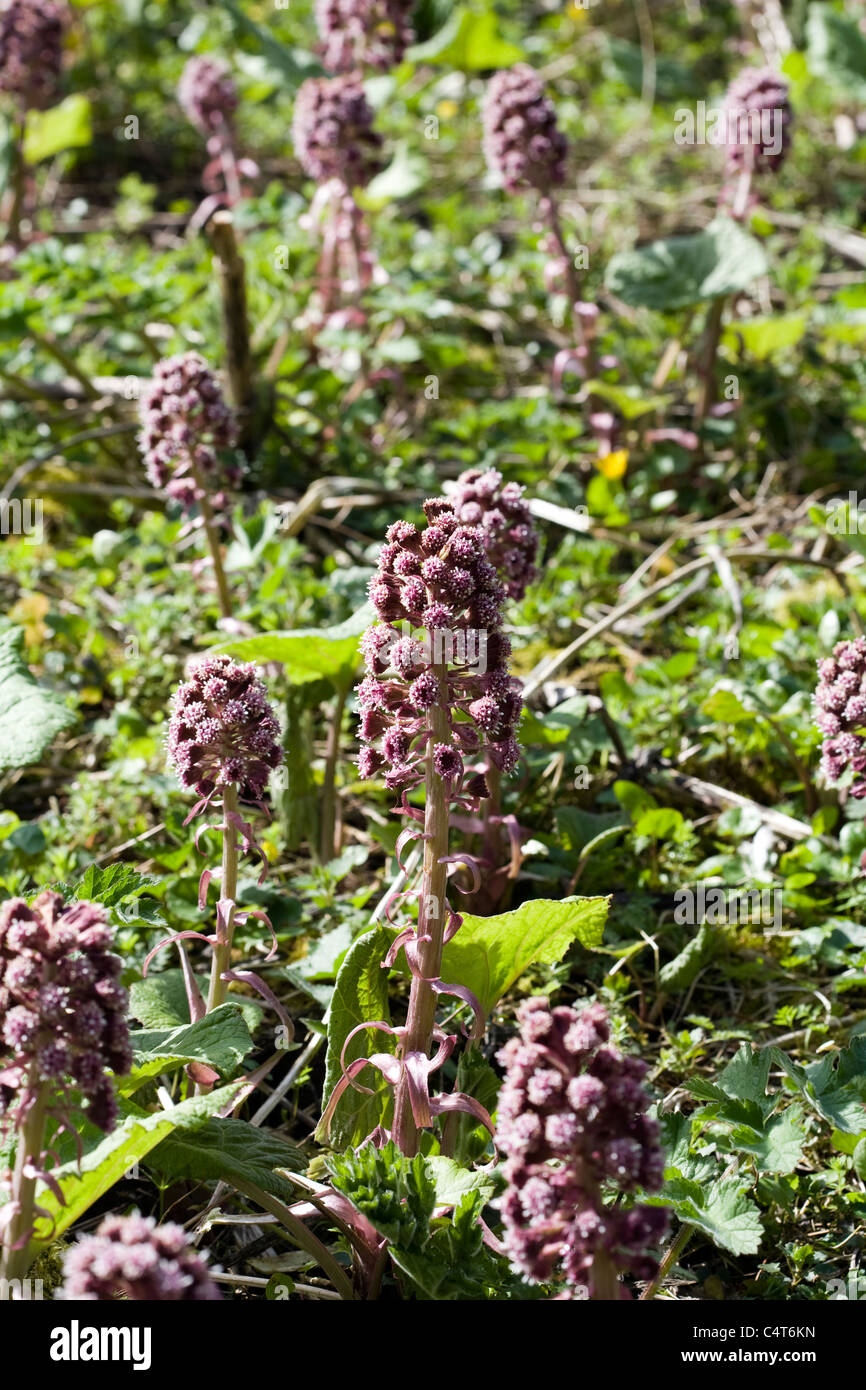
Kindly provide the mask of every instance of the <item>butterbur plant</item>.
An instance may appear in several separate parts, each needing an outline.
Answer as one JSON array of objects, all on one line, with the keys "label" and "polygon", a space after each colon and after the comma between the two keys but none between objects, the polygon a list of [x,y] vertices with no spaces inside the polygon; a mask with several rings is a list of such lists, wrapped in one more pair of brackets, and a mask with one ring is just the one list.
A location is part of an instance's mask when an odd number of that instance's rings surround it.
[{"label": "butterbur plant", "polygon": [[316,0],[315,13],[323,65],[330,71],[337,73],[348,72],[365,65],[383,72],[400,62],[413,37],[410,19],[412,6],[404,0]]},{"label": "butterbur plant", "polygon": [[[525,63],[495,73],[487,87],[482,110],[484,152],[489,169],[499,177],[506,191],[513,193],[524,187],[535,191],[541,222],[547,227],[546,248],[548,259],[546,278],[549,287],[561,286],[566,295],[576,347],[560,351],[554,361],[554,381],[559,384],[568,368],[575,365],[582,378],[594,377],[596,369],[595,337],[598,317],[598,307],[584,299],[574,260],[565,243],[557,196],[565,181],[568,144],[558,124],[556,111],[535,71]],[[612,419],[609,411],[600,412],[591,407],[588,423],[606,452],[611,446]]]},{"label": "butterbur plant", "polygon": [[104,1219],[94,1234],[83,1237],[67,1251],[64,1262],[64,1282],[58,1297],[68,1301],[108,1301],[122,1298],[135,1301],[218,1301],[222,1297],[210,1274],[206,1259],[188,1247],[183,1227],[173,1223],[158,1224],[153,1218],[136,1214],[129,1216],[109,1216]]},{"label": "butterbur plant", "polygon": [[[74,1113],[84,1102],[86,1119],[108,1134],[116,1125],[117,1107],[109,1069],[120,1076],[129,1071],[132,1061],[126,1017],[127,994],[120,984],[121,961],[111,950],[113,935],[105,908],[86,901],[67,903],[55,892],[43,892],[29,905],[22,899],[7,900],[0,908],[0,1127],[15,1134],[15,1164],[7,1180],[6,1202],[0,1207],[0,1234],[2,1238],[2,1279],[18,1279],[28,1266],[28,1247],[39,1212],[35,1202],[37,1181],[52,1182],[49,1165],[52,1159],[46,1132],[73,1128]],[[8,1285],[0,1280],[0,1296],[6,1296]]]},{"label": "butterbur plant", "polygon": [[23,153],[24,129],[28,110],[42,110],[53,105],[58,98],[62,65],[63,38],[71,16],[67,5],[56,0],[7,0],[0,10],[0,95],[6,98],[11,120],[10,141],[11,166],[6,214],[7,238],[12,246],[19,242],[25,199],[25,171]]},{"label": "butterbur plant", "polygon": [[824,738],[822,749],[822,767],[828,783],[837,783],[850,767],[853,774],[849,793],[858,800],[866,796],[866,663],[866,638],[859,637],[853,640],[838,642],[832,655],[818,662],[819,682],[815,693],[816,723]]},{"label": "butterbur plant", "polygon": [[[221,179],[225,187],[225,196],[219,200],[232,205],[240,201],[243,195],[241,176],[253,178],[260,172],[254,162],[246,158],[238,159],[235,147],[234,115],[239,103],[237,89],[227,65],[220,60],[207,56],[193,56],[186,64],[178,88],[178,101],[185,115],[205,139],[209,159],[202,176],[204,186],[214,193],[218,188]],[[209,212],[214,204],[210,200],[206,205]]]},{"label": "butterbur plant", "polygon": [[792,116],[787,79],[767,68],[746,68],[731,82],[724,100],[724,139],[728,180],[722,194],[722,204],[730,203],[731,215],[741,221],[750,207],[752,179],[755,175],[775,173],[783,164],[791,144]]},{"label": "butterbur plant", "polygon": [[[239,842],[248,853],[256,848],[252,827],[240,817],[240,802],[251,803],[264,810],[263,798],[271,771],[283,761],[279,725],[254,666],[220,654],[195,660],[188,669],[188,679],[175,691],[167,739],[168,760],[184,789],[195,792],[198,798],[186,822],[216,806],[222,811],[216,826],[222,836],[222,860],[215,934],[205,937],[196,932],[183,932],[169,941],[189,937],[206,941],[213,949],[208,999],[203,1002],[181,949],[192,1021],[224,1003],[228,983],[237,977],[254,986],[271,1002],[275,1002],[267,986],[252,972],[231,972],[233,934],[237,923],[251,916],[264,916],[258,911],[237,912]],[[204,910],[211,873],[207,868],[201,878],[199,905]]]},{"label": "butterbur plant", "polygon": [[525,1000],[518,1012],[519,1035],[508,1042],[497,1057],[507,1071],[499,1099],[496,1141],[506,1158],[503,1171],[508,1186],[500,1203],[505,1229],[505,1246],[512,1263],[530,1282],[563,1282],[566,1290],[557,1297],[612,1301],[630,1297],[621,1275],[650,1280],[659,1268],[653,1252],[665,1235],[668,1217],[664,1208],[622,1203],[622,1197],[640,1188],[650,1193],[661,1188],[664,1164],[657,1123],[646,1114],[649,1102],[643,1083],[647,1066],[639,1059],[623,1055],[610,1044],[610,1020],[601,1004],[589,1004],[579,1011],[564,1006],[551,1008],[546,998]]},{"label": "butterbur plant", "polygon": [[224,619],[232,615],[232,603],[221,552],[219,528],[230,503],[225,489],[235,488],[242,477],[234,446],[238,437],[235,416],[224,399],[217,379],[199,353],[188,352],[157,362],[152,380],[140,401],[141,430],[138,437],[149,481],[189,513],[198,508],[197,523],[204,529],[214,573],[220,610]]},{"label": "butterbur plant", "polygon": [[352,191],[367,184],[379,167],[380,136],[373,128],[374,114],[367,101],[359,74],[349,73],[329,78],[309,79],[300,86],[295,103],[292,132],[296,154],[305,172],[319,185],[303,224],[322,241],[317,273],[317,296],[309,311],[308,320],[315,328],[330,321],[336,326],[361,325],[365,318],[358,302],[363,292],[383,275],[370,248],[369,229]]},{"label": "butterbur plant", "polygon": [[[437,996],[451,993],[472,1005],[481,1027],[480,1004],[467,989],[441,981],[442,951],[463,920],[446,899],[448,872],[467,864],[477,882],[477,870],[467,854],[449,852],[451,810],[474,814],[489,790],[480,766],[487,757],[501,772],[510,773],[519,761],[515,730],[522,705],[518,682],[510,677],[507,664],[511,646],[501,627],[505,588],[486,555],[482,528],[461,525],[451,502],[437,498],[424,503],[426,526],[400,521],[390,527],[369,592],[381,621],[367,630],[361,642],[368,673],[358,689],[361,749],[358,764],[363,778],[382,772],[387,786],[400,794],[400,809],[411,823],[398,838],[398,856],[413,839],[423,843],[423,866],[417,896],[417,924],[399,932],[388,955],[391,964],[403,949],[412,977],[406,1025],[396,1030],[374,1024],[396,1035],[397,1054],[353,1061],[331,1094],[324,1127],[345,1088],[370,1060],[395,1087],[392,1137],[405,1155],[416,1153],[419,1129],[428,1128],[437,1114],[462,1110],[490,1123],[477,1103],[463,1094],[430,1098],[429,1075],[443,1064],[458,1041],[435,1026]],[[409,793],[424,787],[424,810],[410,804]]]}]

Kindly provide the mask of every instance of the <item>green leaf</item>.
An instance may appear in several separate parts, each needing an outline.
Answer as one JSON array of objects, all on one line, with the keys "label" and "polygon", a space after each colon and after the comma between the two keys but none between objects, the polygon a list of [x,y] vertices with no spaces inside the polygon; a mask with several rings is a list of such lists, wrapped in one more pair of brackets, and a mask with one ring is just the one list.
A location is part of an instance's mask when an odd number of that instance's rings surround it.
[{"label": "green leaf", "polygon": [[719,935],[716,929],[707,923],[703,923],[696,934],[676,957],[666,963],[659,972],[659,984],[667,994],[683,990],[690,986],[700,971],[715,954],[719,941]]},{"label": "green leaf", "polygon": [[866,1037],[858,1036],[841,1052],[826,1056],[804,1068],[796,1063],[778,1048],[771,1048],[773,1063],[782,1068],[804,1100],[826,1120],[844,1133],[861,1134],[866,1127]]},{"label": "green leaf", "polygon": [[272,1130],[260,1128],[246,1121],[230,1117],[211,1119],[193,1134],[177,1131],[162,1141],[149,1157],[147,1166],[166,1180],[223,1181],[236,1185],[240,1182],[251,1182],[284,1201],[291,1202],[297,1198],[297,1188],[275,1170],[282,1169],[304,1172],[308,1160],[299,1149],[276,1135]]},{"label": "green leaf", "polygon": [[481,1194],[485,1202],[490,1200],[497,1190],[497,1184],[488,1171],[471,1170],[463,1167],[452,1158],[441,1156],[431,1156],[426,1159],[426,1168],[435,1185],[435,1207],[456,1206],[467,1193],[474,1192]]},{"label": "green leaf", "polygon": [[639,817],[634,826],[634,833],[662,840],[670,840],[680,843],[687,826],[683,814],[672,808],[660,807],[646,811]]},{"label": "green leaf", "polygon": [[227,1107],[237,1093],[238,1085],[234,1084],[213,1091],[210,1095],[193,1098],[169,1109],[147,1114],[137,1111],[129,1114],[110,1135],[103,1135],[92,1126],[86,1126],[81,1159],[75,1156],[54,1170],[52,1176],[61,1189],[62,1201],[50,1189],[42,1187],[37,1194],[37,1204],[45,1214],[48,1224],[38,1226],[37,1231],[46,1230],[33,1243],[36,1250],[53,1242],[81,1218],[83,1214],[168,1135],[179,1130],[200,1130],[212,1115]]},{"label": "green leaf", "polygon": [[804,335],[808,323],[807,314],[800,312],[768,318],[756,318],[749,320],[741,320],[724,335],[726,339],[735,343],[740,338],[746,350],[757,361],[764,361],[780,351],[797,345]]},{"label": "green leaf", "polygon": [[284,665],[290,682],[300,684],[323,678],[337,684],[349,685],[361,663],[358,641],[361,634],[375,619],[375,612],[370,605],[366,605],[341,624],[330,629],[317,628],[270,632],[225,643],[210,649],[214,652],[224,652],[246,661],[278,661]]},{"label": "green leaf", "polygon": [[589,394],[606,400],[615,407],[626,420],[633,420],[652,412],[664,410],[670,402],[670,396],[642,394],[638,389],[593,380],[586,383],[583,389]]},{"label": "green leaf", "polygon": [[662,310],[673,310],[741,291],[767,270],[766,258],[760,244],[731,219],[719,216],[703,232],[653,242],[642,248],[617,254],[608,263],[605,278],[607,288],[628,304]]},{"label": "green leaf", "polygon": [[730,1138],[734,1148],[751,1154],[755,1157],[758,1168],[762,1171],[785,1173],[793,1171],[802,1160],[804,1144],[807,1136],[802,1124],[803,1110],[798,1106],[792,1106],[782,1114],[771,1118],[759,1132],[748,1126],[738,1126],[732,1130]]},{"label": "green leaf", "polygon": [[497,32],[497,19],[493,10],[473,11],[463,6],[457,6],[442,29],[425,43],[411,47],[406,55],[408,60],[416,63],[443,64],[450,68],[477,71],[508,67],[522,60],[524,56],[520,48],[500,38]]},{"label": "green leaf", "polygon": [[262,54],[269,65],[281,74],[286,89],[293,92],[307,77],[321,74],[323,68],[303,50],[286,46],[274,37],[264,25],[259,24],[245,12],[241,5],[232,0],[223,0],[223,7],[228,13],[237,32],[253,42]]},{"label": "green leaf", "polygon": [[23,146],[24,159],[28,163],[34,165],[65,150],[89,146],[92,142],[91,104],[87,97],[79,93],[68,97],[56,106],[46,111],[29,111],[27,115]]},{"label": "green leaf", "polygon": [[155,876],[141,874],[127,863],[119,863],[102,868],[94,864],[90,865],[83,876],[74,885],[74,896],[80,900],[99,903],[107,907],[114,907],[130,896],[137,896],[159,881]]},{"label": "green leaf", "polygon": [[130,998],[129,1009],[130,1015],[141,1023],[146,1030],[169,1030],[188,1026],[190,1022],[188,1001],[182,971],[178,969],[171,969],[131,983],[129,993]]},{"label": "green leaf", "polygon": [[826,80],[831,90],[840,88],[862,101],[866,101],[866,38],[853,16],[849,18],[835,11],[823,1],[809,5],[809,12],[805,27],[808,65],[811,73]]},{"label": "green leaf", "polygon": [[387,203],[412,196],[427,183],[429,175],[427,160],[405,140],[399,140],[396,145],[390,164],[372,179],[358,199],[365,206],[374,205],[383,206]]},{"label": "green leaf", "polygon": [[202,1062],[214,1068],[223,1076],[233,1073],[253,1047],[253,1041],[239,1006],[233,1003],[227,1003],[218,1007],[197,1022],[174,1028],[131,1032],[130,1037],[137,1065],[141,1066],[158,1059]]},{"label": "green leaf", "polygon": [[[327,1106],[331,1093],[342,1075],[341,1054],[348,1034],[359,1024],[378,1021],[390,1023],[387,982],[389,972],[381,967],[391,942],[390,934],[380,925],[357,939],[346,955],[338,973],[329,1016],[323,1108]],[[390,1098],[390,1089],[378,1071],[368,1067],[360,1079],[361,1083],[373,1091],[373,1095],[366,1095],[350,1087],[343,1094],[331,1120],[328,1141],[335,1150],[357,1145],[383,1120]],[[394,1051],[394,1038],[380,1030],[364,1030],[354,1038],[345,1050],[345,1063],[374,1052]]]},{"label": "green leaf", "polygon": [[734,725],[746,722],[754,722],[755,716],[753,711],[748,710],[736,693],[728,689],[719,689],[705,699],[700,706],[700,712],[713,720]]},{"label": "green leaf", "polygon": [[477,997],[488,1017],[497,1002],[532,964],[554,964],[561,960],[575,939],[586,948],[593,948],[601,944],[610,898],[600,897],[568,897],[560,901],[537,899],[525,903],[513,911],[486,918],[464,915],[461,929],[443,951],[442,980],[468,987]]},{"label": "green leaf", "polygon": [[33,678],[23,659],[24,630],[16,627],[0,634],[0,772],[25,766],[38,760],[59,732],[76,722],[76,714],[67,708],[62,698],[40,686]]},{"label": "green leaf", "polygon": [[759,1209],[743,1190],[743,1180],[734,1175],[715,1182],[700,1183],[687,1180],[677,1173],[665,1183],[664,1194],[681,1221],[694,1225],[717,1245],[737,1255],[756,1253],[760,1246],[763,1231]]}]

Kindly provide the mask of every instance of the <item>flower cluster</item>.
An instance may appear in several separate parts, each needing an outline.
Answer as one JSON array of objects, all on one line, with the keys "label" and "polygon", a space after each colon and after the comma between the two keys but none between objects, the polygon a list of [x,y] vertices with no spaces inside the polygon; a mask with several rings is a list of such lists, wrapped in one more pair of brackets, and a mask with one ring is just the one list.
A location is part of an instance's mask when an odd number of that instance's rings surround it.
[{"label": "flower cluster", "polygon": [[730,84],[724,101],[726,157],[729,169],[736,172],[746,167],[759,172],[778,169],[786,157],[791,138],[792,115],[786,79],[769,69],[746,68]]},{"label": "flower cluster", "polygon": [[508,596],[519,601],[537,576],[535,562],[538,546],[538,535],[533,523],[530,508],[523,496],[524,488],[516,483],[503,484],[502,476],[496,469],[473,469],[463,472],[448,495],[460,524],[480,527],[484,534],[487,557],[505,581]]},{"label": "flower cluster", "polygon": [[62,1298],[68,1301],[106,1301],[121,1298],[145,1301],[219,1301],[221,1296],[209,1273],[206,1260],[187,1246],[184,1229],[173,1223],[159,1225],[152,1219],[136,1214],[128,1217],[110,1216],[104,1219],[94,1235],[83,1237],[65,1256]]},{"label": "flower cluster", "polygon": [[[358,689],[362,749],[358,764],[362,776],[371,777],[384,765],[386,786],[403,791],[423,781],[430,734],[428,715],[435,705],[447,712],[447,733],[442,729],[432,751],[434,771],[451,784],[454,795],[486,796],[488,792],[482,775],[464,779],[464,755],[474,756],[483,751],[505,773],[513,770],[520,755],[514,732],[522,707],[519,683],[508,675],[509,641],[500,628],[505,589],[486,553],[483,528],[461,524],[450,501],[435,499],[424,503],[427,524],[423,529],[402,520],[390,526],[368,594],[382,621],[367,630],[361,644],[368,673]],[[427,631],[422,640],[412,633],[421,627]],[[390,669],[394,679],[382,679]]]},{"label": "flower cluster", "polygon": [[9,0],[0,12],[0,91],[15,96],[25,109],[42,109],[52,104],[57,96],[62,63],[62,42],[69,14],[66,5],[53,0]]},{"label": "flower cluster", "polygon": [[544,195],[564,183],[567,141],[558,127],[555,109],[544,93],[543,86],[532,68],[525,64],[518,64],[511,68],[495,73],[489,82],[483,106],[483,145],[488,167],[500,176],[506,189],[512,193],[522,184],[529,184]]},{"label": "flower cluster", "polygon": [[377,156],[383,140],[373,129],[374,114],[365,97],[360,78],[355,72],[330,78],[309,78],[300,86],[295,103],[292,133],[296,154],[306,173],[319,182],[336,179],[349,189],[366,184],[378,169]]},{"label": "flower cluster", "polygon": [[383,71],[400,62],[413,37],[410,21],[411,5],[404,0],[316,0],[315,12],[317,25],[322,43],[322,60],[328,71],[340,73],[350,71],[363,63]]},{"label": "flower cluster", "polygon": [[207,800],[218,788],[236,784],[241,800],[261,801],[271,770],[281,763],[280,727],[268,701],[267,692],[252,663],[239,662],[224,653],[195,660],[188,672],[189,679],[180,685],[174,695],[167,739],[168,759],[184,788],[194,789]]},{"label": "flower cluster", "polygon": [[819,682],[815,696],[817,726],[825,736],[822,750],[824,773],[829,781],[836,783],[850,765],[855,775],[851,790],[852,797],[861,798],[866,795],[866,700],[866,638],[860,637],[852,641],[837,643],[832,656],[818,661]]},{"label": "flower cluster", "polygon": [[[185,508],[202,498],[196,475],[214,478],[219,467],[218,450],[230,448],[236,441],[236,424],[233,413],[223,398],[216,378],[200,355],[192,351],[163,360],[156,364],[152,382],[142,397],[140,409],[141,429],[139,443],[143,453],[148,477],[155,488],[163,489]],[[240,470],[234,462],[222,467],[219,476],[226,486],[235,487],[240,480]]]},{"label": "flower cluster", "polygon": [[653,1191],[662,1185],[663,1161],[656,1123],[645,1114],[649,1101],[642,1083],[646,1064],[609,1047],[610,1021],[602,1005],[591,1004],[579,1012],[567,1007],[550,1008],[547,999],[525,1000],[519,1011],[520,1035],[507,1043],[497,1057],[507,1070],[499,1101],[497,1142],[506,1155],[504,1173],[509,1186],[501,1202],[508,1253],[514,1265],[533,1282],[547,1282],[560,1264],[566,1283],[580,1296],[599,1297],[602,1268],[614,1276],[624,1272],[643,1279],[651,1278],[658,1266],[647,1251],[657,1245],[666,1230],[665,1209],[640,1205],[613,1210],[602,1203],[601,1186],[608,1183],[626,1194],[638,1187]]},{"label": "flower cluster", "polygon": [[88,1101],[88,1118],[105,1133],[116,1123],[116,1100],[106,1067],[121,1075],[129,1071],[132,1060],[126,1019],[127,995],[117,980],[121,972],[121,959],[110,952],[113,936],[105,908],[83,900],[66,906],[58,893],[44,892],[29,906],[21,899],[6,900],[0,910],[0,1117],[13,1111],[20,1120],[44,1083],[50,1088],[49,1109],[60,1109],[53,1101],[72,1084]]},{"label": "flower cluster", "polygon": [[236,87],[226,64],[208,56],[194,56],[186,63],[178,88],[178,99],[182,109],[191,123],[206,136],[230,126],[238,104],[238,95]]}]

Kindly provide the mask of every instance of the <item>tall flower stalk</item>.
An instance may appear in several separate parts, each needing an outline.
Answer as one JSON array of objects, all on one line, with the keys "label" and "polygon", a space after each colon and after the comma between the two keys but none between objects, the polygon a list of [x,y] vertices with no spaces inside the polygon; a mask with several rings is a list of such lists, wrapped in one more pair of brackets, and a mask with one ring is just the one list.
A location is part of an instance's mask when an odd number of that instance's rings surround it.
[{"label": "tall flower stalk", "polygon": [[[723,127],[727,174],[720,193],[719,206],[738,222],[744,222],[753,204],[753,180],[757,176],[775,173],[784,163],[791,142],[792,116],[787,79],[768,69],[746,68],[730,84],[723,104]],[[716,402],[716,360],[723,327],[726,296],[718,296],[708,308],[698,363],[699,386],[693,421],[698,429]]]},{"label": "tall flower stalk", "polygon": [[219,530],[227,524],[229,497],[223,489],[236,487],[242,475],[233,446],[237,439],[237,426],[234,414],[224,400],[217,381],[204,359],[193,351],[157,362],[151,383],[141,399],[139,440],[149,481],[191,513],[196,506],[210,556],[222,618],[232,617],[232,601],[223,561]]},{"label": "tall flower stalk", "polygon": [[178,88],[178,101],[185,115],[205,139],[209,160],[203,174],[203,184],[215,195],[222,180],[225,188],[224,197],[208,199],[204,207],[210,212],[215,201],[234,205],[243,198],[242,176],[253,178],[259,173],[258,168],[252,160],[237,157],[234,124],[234,115],[239,103],[237,90],[226,63],[208,56],[194,56],[186,63]]},{"label": "tall flower stalk", "polygon": [[109,950],[114,936],[104,908],[85,901],[66,904],[57,893],[43,892],[29,905],[21,899],[8,900],[0,912],[0,1130],[15,1129],[15,1165],[7,1180],[7,1200],[0,1208],[0,1297],[8,1296],[9,1282],[25,1274],[30,1262],[28,1249],[39,1212],[35,1203],[38,1181],[52,1182],[47,1127],[69,1129],[79,1095],[87,1103],[86,1117],[106,1134],[116,1126],[117,1109],[113,1085],[106,1069],[125,1075],[133,1063],[126,1020],[127,994],[119,983],[121,960]]},{"label": "tall flower stalk", "polygon": [[[252,985],[270,1001],[275,1003],[267,987],[253,972],[232,972],[231,965],[234,933],[237,923],[262,912],[237,911],[239,846],[250,852],[256,847],[252,827],[241,818],[240,802],[251,802],[263,809],[262,801],[271,771],[282,762],[279,724],[269,704],[266,690],[251,663],[237,662],[225,654],[198,659],[188,670],[188,680],[180,685],[174,695],[167,740],[168,760],[184,788],[197,792],[198,799],[186,821],[216,806],[223,813],[216,825],[222,836],[222,856],[215,932],[207,937],[197,932],[183,932],[159,944],[151,955],[168,943],[188,937],[206,941],[212,948],[211,974],[206,1001],[202,999],[181,948],[192,1021],[217,1008],[224,1002],[229,981],[238,978]],[[212,873],[206,869],[201,878],[199,904],[203,910]]]},{"label": "tall flower stalk", "polygon": [[[406,1025],[394,1030],[384,1023],[373,1025],[396,1034],[396,1055],[353,1060],[333,1092],[326,1111],[325,1128],[344,1089],[367,1064],[378,1066],[395,1088],[392,1137],[405,1155],[416,1154],[419,1130],[429,1127],[437,1115],[464,1109],[489,1124],[489,1119],[473,1099],[460,1095],[430,1097],[429,1077],[448,1057],[458,1041],[436,1027],[437,996],[451,993],[473,1007],[479,1028],[483,1023],[479,1002],[463,987],[442,982],[443,947],[459,928],[462,919],[447,901],[448,874],[461,865],[469,866],[477,885],[478,870],[468,854],[450,852],[451,811],[476,813],[489,788],[479,765],[487,758],[502,772],[511,772],[519,759],[514,730],[521,710],[520,685],[507,674],[510,645],[501,628],[505,588],[487,557],[481,527],[461,525],[450,502],[438,498],[425,503],[425,528],[401,520],[389,528],[369,594],[381,620],[366,631],[361,642],[368,673],[358,689],[361,749],[357,765],[364,778],[383,772],[386,785],[400,794],[400,810],[411,822],[398,838],[398,857],[412,839],[424,844],[420,884],[407,895],[418,899],[417,923],[400,931],[387,955],[391,965],[402,948],[412,975]],[[410,804],[407,794],[424,786],[424,810]]]},{"label": "tall flower stalk", "polygon": [[373,128],[374,114],[365,97],[360,76],[354,72],[329,78],[309,79],[302,84],[296,97],[292,129],[295,152],[305,172],[319,184],[304,225],[322,240],[317,276],[317,297],[308,314],[311,325],[316,329],[331,321],[339,325],[365,322],[360,300],[365,290],[383,275],[370,248],[369,229],[352,190],[364,186],[378,169],[381,138]]}]

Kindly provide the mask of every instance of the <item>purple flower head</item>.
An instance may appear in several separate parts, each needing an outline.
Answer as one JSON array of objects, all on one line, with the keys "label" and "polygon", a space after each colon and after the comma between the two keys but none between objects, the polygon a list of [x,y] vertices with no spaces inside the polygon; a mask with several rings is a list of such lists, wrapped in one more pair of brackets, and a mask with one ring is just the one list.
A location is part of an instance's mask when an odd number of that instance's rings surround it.
[{"label": "purple flower head", "polygon": [[[513,483],[503,484],[501,473],[496,470],[471,469],[460,475],[449,496],[456,515],[466,528],[477,528],[488,559],[498,572],[506,586],[509,597],[520,600],[537,576],[535,563],[538,547],[538,537],[528,504],[523,497],[523,487]],[[460,555],[478,542],[472,533],[464,533],[456,546]]]},{"label": "purple flower head", "polygon": [[[25,1115],[38,1089],[48,1082],[48,1109],[62,1115],[70,1087],[75,1085],[89,1103],[89,1118],[106,1132],[115,1126],[114,1092],[105,1069],[124,1075],[133,1063],[126,1020],[127,994],[117,983],[120,961],[106,950],[113,938],[105,908],[88,902],[65,904],[59,894],[44,891],[29,906],[21,899],[6,900],[0,908],[0,1070],[5,1078],[2,1111]],[[8,1077],[19,1073],[20,1085],[12,1086]]]},{"label": "purple flower head", "polygon": [[[420,784],[426,775],[426,755],[432,747],[433,770],[455,793],[476,801],[484,784],[475,771],[465,780],[465,753],[480,753],[486,743],[497,766],[511,772],[520,752],[514,735],[522,707],[518,683],[507,674],[510,645],[500,630],[505,589],[486,554],[484,528],[462,525],[458,512],[448,499],[430,499],[424,506],[428,526],[421,530],[408,523],[393,524],[368,593],[382,620],[363,635],[361,645],[370,673],[358,688],[361,741],[376,752],[360,761],[365,776],[384,764],[386,784],[401,791]],[[442,710],[451,741],[443,741],[437,706]]]},{"label": "purple flower head", "polygon": [[850,766],[855,775],[851,788],[852,795],[859,798],[866,795],[866,779],[862,775],[866,769],[866,638],[859,637],[853,640],[838,643],[831,658],[824,658],[818,662],[819,680],[815,695],[815,722],[825,737],[822,749],[822,766],[828,782],[837,782]]},{"label": "purple flower head", "polygon": [[236,425],[233,413],[223,398],[217,380],[202,357],[193,351],[160,361],[155,367],[152,381],[140,402],[141,431],[138,437],[150,483],[187,507],[201,496],[195,474],[206,476],[211,481],[235,487],[241,478],[236,465],[219,466],[218,451],[230,448],[236,442]]},{"label": "purple flower head", "polygon": [[0,11],[0,90],[16,98],[24,109],[45,109],[57,100],[61,72],[63,35],[69,20],[68,6],[55,0],[8,0]]},{"label": "purple flower head", "polygon": [[746,167],[758,172],[778,170],[785,158],[791,141],[792,113],[789,100],[789,88],[785,78],[769,69],[746,68],[730,84],[724,102],[724,139],[729,170],[736,172]]},{"label": "purple flower head", "polygon": [[511,68],[497,72],[489,81],[482,111],[484,152],[489,169],[500,176],[506,189],[512,193],[522,185],[530,185],[544,195],[564,183],[567,141],[558,127],[555,109],[544,93],[543,86],[533,69],[525,64],[520,63]]},{"label": "purple flower head", "polygon": [[410,21],[412,5],[405,0],[316,0],[315,13],[317,26],[322,44],[322,61],[328,71],[340,73],[351,71],[363,64],[384,71],[400,62],[413,37]]},{"label": "purple flower head", "polygon": [[355,72],[330,78],[310,78],[301,85],[296,96],[292,131],[295,152],[305,172],[319,183],[338,178],[348,189],[367,184],[379,167],[377,155],[383,140],[373,129],[374,114],[366,99],[359,76]]},{"label": "purple flower head", "polygon": [[183,1227],[172,1223],[157,1225],[154,1219],[136,1214],[128,1217],[108,1216],[102,1221],[95,1234],[82,1238],[66,1254],[64,1264],[64,1283],[61,1298],[70,1301],[108,1301],[121,1298],[151,1301],[219,1301],[221,1296],[210,1275],[206,1259],[188,1247]]},{"label": "purple flower head", "polygon": [[663,1159],[656,1123],[646,1115],[649,1099],[643,1087],[644,1064],[609,1046],[610,1024],[604,1007],[593,1003],[579,1012],[567,1007],[551,1009],[546,999],[529,999],[518,1011],[519,1033],[498,1054],[507,1074],[499,1098],[497,1144],[506,1156],[504,1173],[509,1187],[501,1201],[506,1245],[513,1265],[531,1281],[544,1283],[560,1274],[576,1295],[594,1297],[603,1272],[650,1278],[657,1264],[647,1250],[660,1242],[666,1228],[666,1211],[645,1206],[611,1208],[602,1201],[602,1187],[613,1186],[625,1195],[639,1187],[653,1192],[662,1185]]},{"label": "purple flower head", "polygon": [[184,788],[193,789],[206,799],[218,788],[235,783],[241,800],[261,801],[271,770],[281,764],[280,728],[254,664],[237,661],[227,655],[221,654],[195,660],[188,670],[188,680],[179,686],[173,698],[167,741],[168,759]]},{"label": "purple flower head", "polygon": [[238,94],[233,80],[225,62],[206,56],[193,56],[186,64],[178,88],[178,101],[188,120],[206,136],[231,125],[238,102]]}]

